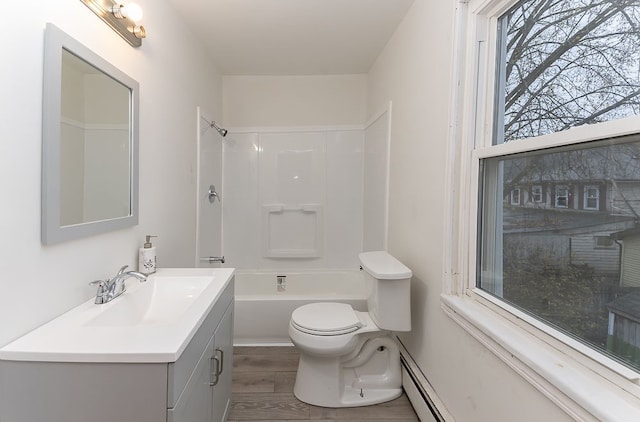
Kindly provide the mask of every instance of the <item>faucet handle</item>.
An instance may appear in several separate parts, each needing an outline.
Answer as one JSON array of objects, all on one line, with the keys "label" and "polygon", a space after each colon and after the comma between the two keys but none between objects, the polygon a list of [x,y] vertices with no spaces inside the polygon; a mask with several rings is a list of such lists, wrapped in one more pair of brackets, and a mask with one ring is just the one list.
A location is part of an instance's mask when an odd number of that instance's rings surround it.
[{"label": "faucet handle", "polygon": [[117,273],[117,275],[119,275],[123,273],[124,273],[125,269],[128,268],[128,265],[125,265],[121,267]]},{"label": "faucet handle", "polygon": [[107,281],[103,280],[96,280],[89,283],[87,284],[92,285],[98,285],[95,301],[94,303],[99,304],[107,303],[106,302],[105,293],[105,285]]},{"label": "faucet handle", "polygon": [[105,291],[105,286],[107,282],[106,280],[96,280],[89,283],[88,284],[93,286],[97,286],[96,301],[96,303],[98,303],[97,301]]}]

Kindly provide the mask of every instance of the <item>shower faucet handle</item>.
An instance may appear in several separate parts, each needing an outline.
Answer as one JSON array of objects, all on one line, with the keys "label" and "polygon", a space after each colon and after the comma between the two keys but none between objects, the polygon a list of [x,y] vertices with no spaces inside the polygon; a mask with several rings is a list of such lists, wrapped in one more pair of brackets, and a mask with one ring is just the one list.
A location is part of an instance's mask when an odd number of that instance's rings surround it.
[{"label": "shower faucet handle", "polygon": [[220,196],[216,191],[215,185],[211,184],[207,193],[209,201],[209,202],[213,204],[214,203],[216,198],[217,198],[219,202],[221,201]]}]

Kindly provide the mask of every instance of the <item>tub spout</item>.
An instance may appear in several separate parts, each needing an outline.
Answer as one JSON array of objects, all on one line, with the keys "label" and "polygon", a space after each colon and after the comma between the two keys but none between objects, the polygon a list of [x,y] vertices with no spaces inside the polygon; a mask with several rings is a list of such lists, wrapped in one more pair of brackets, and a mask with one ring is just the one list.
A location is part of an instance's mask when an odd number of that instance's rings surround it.
[{"label": "tub spout", "polygon": [[205,262],[212,263],[219,262],[223,264],[225,263],[225,257],[223,256],[210,256],[208,257],[201,257],[200,260],[201,262]]}]

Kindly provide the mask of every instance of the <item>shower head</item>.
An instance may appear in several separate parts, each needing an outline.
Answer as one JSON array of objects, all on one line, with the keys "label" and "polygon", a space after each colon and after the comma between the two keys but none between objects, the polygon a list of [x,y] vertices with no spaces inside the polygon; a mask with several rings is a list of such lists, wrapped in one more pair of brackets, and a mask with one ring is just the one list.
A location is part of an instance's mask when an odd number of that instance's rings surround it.
[{"label": "shower head", "polygon": [[210,127],[215,128],[218,133],[223,137],[225,137],[227,134],[228,132],[229,131],[216,125],[215,121],[212,121],[210,125]]}]

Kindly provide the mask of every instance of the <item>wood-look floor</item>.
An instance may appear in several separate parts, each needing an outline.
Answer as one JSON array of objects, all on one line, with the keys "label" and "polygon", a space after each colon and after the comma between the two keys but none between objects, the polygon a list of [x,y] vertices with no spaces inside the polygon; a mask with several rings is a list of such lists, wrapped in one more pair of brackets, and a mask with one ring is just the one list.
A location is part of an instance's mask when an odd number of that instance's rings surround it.
[{"label": "wood-look floor", "polygon": [[419,420],[405,395],[393,401],[376,405],[352,408],[325,408],[310,405],[297,400],[293,394],[293,390],[298,362],[298,354],[294,347],[236,347],[234,351],[232,401],[228,422],[250,421],[259,422],[274,422],[285,421],[289,422],[308,421],[343,421],[358,422],[367,421],[414,422]]}]

